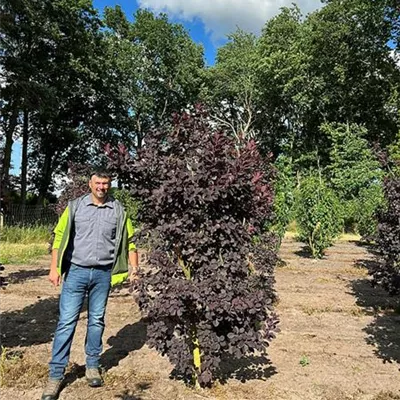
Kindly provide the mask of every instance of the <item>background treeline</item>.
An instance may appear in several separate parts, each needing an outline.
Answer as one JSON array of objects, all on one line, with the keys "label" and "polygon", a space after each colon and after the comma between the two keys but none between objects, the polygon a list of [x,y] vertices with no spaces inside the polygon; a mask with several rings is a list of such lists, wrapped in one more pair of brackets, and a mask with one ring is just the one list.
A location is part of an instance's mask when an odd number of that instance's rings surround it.
[{"label": "background treeline", "polygon": [[[274,19],[268,20],[259,36],[238,30],[230,35],[227,43],[218,49],[215,66],[205,66],[202,46],[196,44],[181,25],[169,22],[167,16],[140,10],[129,20],[120,7],[108,8],[100,15],[89,0],[4,0],[1,6],[1,171],[2,195],[14,201],[43,203],[50,198],[57,178],[65,176],[71,163],[84,164],[100,163],[104,155],[104,144],[123,144],[132,155],[146,144],[146,134],[172,117],[172,113],[188,109],[198,102],[207,106],[212,121],[238,138],[255,138],[264,154],[271,154],[277,169],[274,230],[282,236],[289,222],[297,218],[300,236],[309,243],[314,256],[318,256],[342,227],[367,235],[375,231],[374,211],[384,205],[382,183],[389,170],[396,175],[396,161],[400,158],[399,111],[400,70],[399,59],[400,12],[397,0],[328,0],[322,9],[303,17],[298,7],[284,8]],[[18,138],[22,142],[21,176],[11,176],[11,147]],[[383,154],[388,158],[384,168],[377,158]]]}]

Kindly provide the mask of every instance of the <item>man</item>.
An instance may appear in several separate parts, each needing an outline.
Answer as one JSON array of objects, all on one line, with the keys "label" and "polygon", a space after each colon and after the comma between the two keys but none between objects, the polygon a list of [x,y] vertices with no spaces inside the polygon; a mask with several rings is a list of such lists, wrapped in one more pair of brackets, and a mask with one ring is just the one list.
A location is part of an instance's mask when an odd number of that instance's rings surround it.
[{"label": "man", "polygon": [[102,386],[102,380],[99,370],[99,362],[102,349],[102,337],[104,329],[104,317],[110,286],[123,282],[128,276],[128,257],[132,270],[131,279],[135,279],[138,266],[138,257],[135,246],[130,240],[134,234],[132,224],[120,202],[107,195],[111,182],[110,175],[103,171],[96,171],[91,176],[89,182],[90,193],[69,202],[56,227],[49,278],[50,282],[56,287],[63,281],[59,304],[60,314],[54,338],[48,383],[42,395],[42,400],[55,400],[58,396],[69,359],[72,341],[82,305],[87,295],[88,301],[88,320],[85,344],[86,362],[86,378],[90,387]]}]

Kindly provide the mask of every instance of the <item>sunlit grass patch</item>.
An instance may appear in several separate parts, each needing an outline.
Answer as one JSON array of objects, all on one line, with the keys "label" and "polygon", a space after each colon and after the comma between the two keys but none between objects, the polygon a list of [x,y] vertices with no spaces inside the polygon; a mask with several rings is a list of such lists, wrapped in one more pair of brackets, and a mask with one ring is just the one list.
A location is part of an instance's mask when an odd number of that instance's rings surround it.
[{"label": "sunlit grass patch", "polygon": [[0,246],[0,263],[5,265],[10,264],[20,264],[31,263],[40,257],[44,255],[48,254],[48,243],[40,243],[24,244],[14,243],[2,242]]},{"label": "sunlit grass patch", "polygon": [[388,392],[384,392],[382,391],[374,397],[373,398],[372,400],[400,400],[400,395],[397,394],[390,391]]},{"label": "sunlit grass patch", "polygon": [[124,388],[124,398],[130,398],[135,393],[139,393],[144,392],[149,389],[152,385],[157,379],[157,374],[150,372],[140,372],[131,370],[121,373],[107,371],[102,374],[105,386],[110,387],[119,387]]},{"label": "sunlit grass patch", "polygon": [[361,238],[362,237],[358,234],[352,233],[344,233],[339,236],[338,240],[343,241],[359,241]]},{"label": "sunlit grass patch", "polygon": [[366,315],[366,311],[362,308],[358,306],[343,307],[330,305],[326,306],[320,306],[302,305],[301,310],[306,314],[311,316],[312,315],[328,313],[338,313],[358,317]]},{"label": "sunlit grass patch", "polygon": [[[297,222],[293,221],[288,226],[284,236],[287,239],[292,239],[296,240],[298,239],[298,235],[296,223]],[[362,237],[358,234],[348,232],[344,232],[335,240],[342,241],[360,241]]]},{"label": "sunlit grass patch", "polygon": [[[341,268],[339,272],[350,276],[361,277],[367,277],[368,275],[368,270],[365,268],[354,266],[349,266],[351,267],[347,267]],[[340,278],[340,277],[341,276],[337,277]]]},{"label": "sunlit grass patch", "polygon": [[17,226],[5,226],[0,229],[0,240],[1,244],[8,243],[28,244],[37,243],[45,243],[49,241],[51,237],[52,227],[48,226],[19,227]]},{"label": "sunlit grass patch", "polygon": [[25,389],[29,389],[37,386],[39,382],[43,381],[46,379],[48,372],[48,368],[47,364],[38,363],[38,361],[26,355],[21,351],[11,349],[3,347],[1,348],[0,363],[0,387],[19,387]]}]

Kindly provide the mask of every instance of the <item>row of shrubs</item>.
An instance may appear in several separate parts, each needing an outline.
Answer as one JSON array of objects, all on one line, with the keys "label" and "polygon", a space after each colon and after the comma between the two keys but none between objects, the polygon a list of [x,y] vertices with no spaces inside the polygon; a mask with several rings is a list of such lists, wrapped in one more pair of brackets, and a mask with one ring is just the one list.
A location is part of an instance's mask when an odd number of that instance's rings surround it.
[{"label": "row of shrubs", "polygon": [[276,218],[272,228],[282,238],[290,221],[296,220],[299,239],[307,244],[313,257],[319,258],[336,237],[344,232],[356,233],[368,240],[372,240],[377,231],[377,211],[385,208],[383,184],[387,170],[380,160],[378,148],[372,150],[366,137],[367,133],[363,127],[355,124],[324,124],[321,129],[331,141],[329,153],[320,156],[317,151],[294,158],[284,154],[280,155],[275,163],[277,174],[275,185],[275,200],[274,207]]},{"label": "row of shrubs", "polygon": [[307,244],[311,254],[315,259],[323,256],[324,250],[331,246],[335,238],[346,232],[360,235],[367,241],[373,241],[377,231],[378,217],[377,211],[385,207],[385,200],[382,186],[377,183],[363,189],[358,198],[345,201],[329,186],[323,177],[316,175],[309,175],[302,180],[298,187],[293,190],[290,200],[282,194],[277,194],[275,205],[276,219],[271,228],[278,234],[281,240],[289,223],[294,220],[296,221],[297,235],[298,239]]}]

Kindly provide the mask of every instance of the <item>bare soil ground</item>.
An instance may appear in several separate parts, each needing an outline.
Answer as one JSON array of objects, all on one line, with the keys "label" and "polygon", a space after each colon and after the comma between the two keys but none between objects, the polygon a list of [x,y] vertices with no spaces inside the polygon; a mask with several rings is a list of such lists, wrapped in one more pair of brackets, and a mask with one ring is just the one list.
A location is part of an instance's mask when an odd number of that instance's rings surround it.
[{"label": "bare soil ground", "polygon": [[[216,383],[211,389],[195,391],[169,377],[172,367],[168,360],[146,346],[146,324],[142,320],[137,306],[126,288],[112,294],[109,301],[102,362],[105,372],[105,386],[97,389],[88,388],[84,378],[84,358],[83,345],[85,333],[86,311],[82,312],[75,336],[66,384],[60,395],[60,400],[107,400],[111,399],[134,400],[185,400],[206,399],[237,400],[256,399],[289,400],[305,399],[310,400],[379,400],[400,399],[400,329],[399,298],[390,297],[382,290],[370,286],[366,269],[355,265],[357,260],[364,260],[364,264],[370,262],[373,256],[357,242],[340,241],[328,251],[324,259],[316,261],[309,258],[301,245],[288,238],[281,247],[281,257],[287,263],[276,270],[276,288],[280,299],[277,308],[281,321],[281,331],[271,344],[268,359],[255,357],[226,365],[226,383]],[[50,357],[52,337],[57,319],[57,306],[59,289],[52,288],[46,278],[50,258],[46,257],[31,265],[5,265],[10,284],[1,293],[1,342],[7,350],[0,359],[3,379],[0,395],[1,399],[39,399],[47,376],[47,363]]]}]

